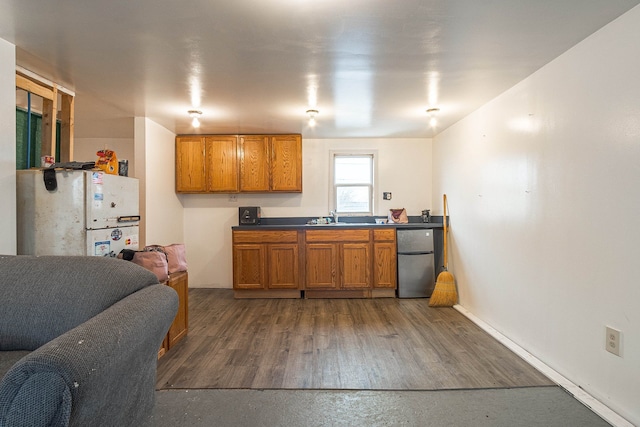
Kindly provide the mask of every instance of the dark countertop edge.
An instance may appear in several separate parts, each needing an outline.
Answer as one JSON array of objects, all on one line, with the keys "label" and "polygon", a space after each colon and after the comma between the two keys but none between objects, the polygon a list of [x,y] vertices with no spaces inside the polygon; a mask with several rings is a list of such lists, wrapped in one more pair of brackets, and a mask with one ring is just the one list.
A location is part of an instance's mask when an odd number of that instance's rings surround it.
[{"label": "dark countertop edge", "polygon": [[431,222],[429,223],[417,223],[395,224],[356,223],[352,224],[336,225],[326,224],[328,225],[286,224],[244,225],[232,226],[232,230],[254,230],[301,229],[337,229],[360,228],[385,228],[408,229],[434,229],[443,228],[443,224]]},{"label": "dark countertop edge", "polygon": [[442,220],[443,216],[432,216],[430,223],[423,223],[420,216],[408,216],[409,222],[404,224],[375,224],[376,219],[387,219],[383,216],[343,216],[339,218],[340,225],[330,224],[309,224],[310,221],[317,219],[317,217],[264,217],[260,219],[260,224],[256,225],[242,225],[232,226],[233,230],[275,229],[321,229],[326,228],[335,229],[350,228],[381,227],[415,229],[424,229],[443,228]]}]

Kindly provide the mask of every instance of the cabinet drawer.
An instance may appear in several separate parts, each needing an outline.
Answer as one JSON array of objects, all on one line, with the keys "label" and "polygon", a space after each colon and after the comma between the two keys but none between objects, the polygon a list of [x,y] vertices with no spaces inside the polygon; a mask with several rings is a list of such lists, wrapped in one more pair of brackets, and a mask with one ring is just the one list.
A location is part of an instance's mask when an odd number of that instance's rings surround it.
[{"label": "cabinet drawer", "polygon": [[370,238],[370,229],[343,229],[339,230],[306,230],[306,241],[309,242],[369,242]]},{"label": "cabinet drawer", "polygon": [[395,239],[395,229],[375,229],[373,230],[374,240],[377,241],[394,241]]},{"label": "cabinet drawer", "polygon": [[271,231],[233,231],[233,243],[297,243],[297,230],[273,230]]}]

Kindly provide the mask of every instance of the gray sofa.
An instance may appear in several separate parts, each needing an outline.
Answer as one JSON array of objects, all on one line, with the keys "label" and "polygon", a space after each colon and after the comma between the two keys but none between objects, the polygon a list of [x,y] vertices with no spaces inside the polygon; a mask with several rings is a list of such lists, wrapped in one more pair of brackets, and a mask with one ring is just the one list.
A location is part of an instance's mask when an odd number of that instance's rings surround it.
[{"label": "gray sofa", "polygon": [[154,405],[157,358],[158,350],[177,311],[178,299],[174,290],[167,286],[159,284],[154,274],[130,262],[110,258],[88,257],[64,257],[0,256],[0,427],[19,426],[118,426],[146,424]]}]

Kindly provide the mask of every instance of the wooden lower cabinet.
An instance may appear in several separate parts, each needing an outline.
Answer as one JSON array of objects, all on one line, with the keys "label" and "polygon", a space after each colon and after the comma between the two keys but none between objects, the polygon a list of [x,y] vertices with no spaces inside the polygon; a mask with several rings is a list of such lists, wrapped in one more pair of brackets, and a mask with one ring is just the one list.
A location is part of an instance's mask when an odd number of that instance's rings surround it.
[{"label": "wooden lower cabinet", "polygon": [[170,349],[188,334],[188,276],[187,272],[178,272],[170,275],[167,285],[173,288],[177,292],[179,299],[179,307],[175,318],[168,332],[168,344]]},{"label": "wooden lower cabinet", "polygon": [[372,264],[371,253],[371,231],[367,229],[343,229],[339,230],[307,230],[305,234],[306,273],[305,296],[309,298],[338,296],[367,297],[371,296],[371,268]]},{"label": "wooden lower cabinet", "polygon": [[328,289],[335,290],[339,289],[338,265],[339,253],[339,245],[332,243],[306,243],[306,278],[305,289],[311,290],[316,289]]},{"label": "wooden lower cabinet", "polygon": [[373,291],[376,296],[383,296],[394,297],[397,286],[397,259],[396,236],[395,229],[378,230],[374,230],[373,255]]},{"label": "wooden lower cabinet", "polygon": [[263,230],[261,231],[233,231],[233,286],[235,298],[271,297],[278,298],[299,298],[301,294],[300,267],[299,241],[302,237],[302,231],[292,230],[288,231],[278,230]]},{"label": "wooden lower cabinet", "polygon": [[233,255],[234,289],[265,289],[267,284],[266,277],[266,270],[267,266],[266,259],[266,244],[257,243],[255,244],[238,244],[233,246]]},{"label": "wooden lower cabinet", "polygon": [[341,245],[341,261],[340,259],[341,283],[342,289],[357,289],[370,288],[372,284],[370,279],[371,266],[370,243],[345,243]]},{"label": "wooden lower cabinet", "polygon": [[171,287],[178,293],[179,303],[178,311],[171,325],[159,351],[158,357],[161,357],[187,335],[188,331],[188,272],[178,272],[170,275],[168,281],[164,282],[166,285]]},{"label": "wooden lower cabinet", "polygon": [[302,228],[295,230],[277,229],[233,230],[233,289],[236,298],[290,298],[349,297],[363,298],[374,297],[395,297],[397,285],[397,264],[395,228],[359,228],[321,229]]},{"label": "wooden lower cabinet", "polygon": [[299,277],[299,259],[298,252],[299,248],[297,243],[291,243],[289,244],[267,244],[267,262],[268,278],[267,285],[269,289],[296,289],[300,286]]}]

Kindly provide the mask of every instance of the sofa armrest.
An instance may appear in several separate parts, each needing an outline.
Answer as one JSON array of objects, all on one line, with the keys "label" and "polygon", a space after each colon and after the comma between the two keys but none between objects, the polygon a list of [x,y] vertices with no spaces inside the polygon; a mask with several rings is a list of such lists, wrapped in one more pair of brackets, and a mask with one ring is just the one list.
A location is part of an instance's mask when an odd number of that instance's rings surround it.
[{"label": "sofa armrest", "polygon": [[159,283],[153,273],[130,262],[106,257],[74,256],[37,256],[20,255],[16,256],[0,256],[0,281],[4,295],[0,300],[0,311],[2,315],[0,325],[0,350],[34,350],[41,346],[87,321],[117,302],[147,286]]},{"label": "sofa armrest", "polygon": [[154,402],[157,359],[157,352],[177,312],[178,298],[174,290],[164,285],[152,285],[133,293],[82,324],[42,346],[22,359],[10,369],[0,383],[0,425],[28,425],[32,426],[57,425],[133,425],[142,423],[152,410]]}]

